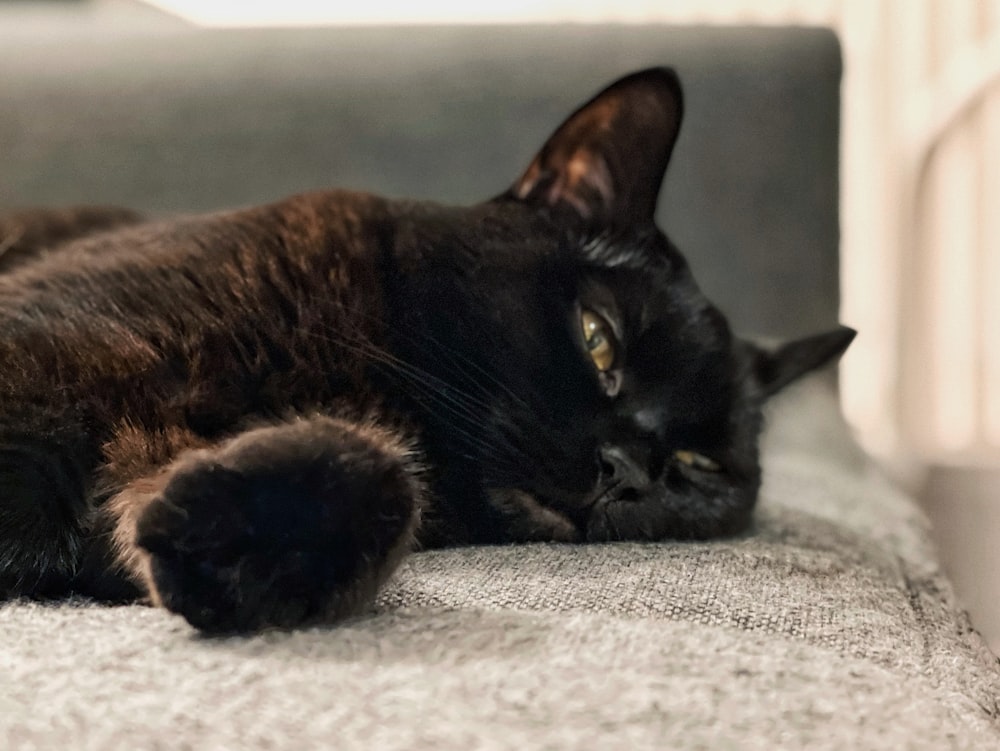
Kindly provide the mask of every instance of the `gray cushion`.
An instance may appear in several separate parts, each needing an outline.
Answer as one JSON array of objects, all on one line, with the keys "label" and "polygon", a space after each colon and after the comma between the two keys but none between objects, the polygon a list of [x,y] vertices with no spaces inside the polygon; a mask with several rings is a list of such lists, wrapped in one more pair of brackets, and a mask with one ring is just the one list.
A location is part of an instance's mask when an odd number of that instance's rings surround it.
[{"label": "gray cushion", "polygon": [[766,485],[755,531],[739,539],[700,544],[572,546],[540,545],[427,552],[413,556],[385,591],[374,614],[335,628],[234,639],[201,639],[182,619],[152,608],[20,603],[2,608],[0,748],[145,749],[149,748],[530,749],[626,748],[631,749],[893,749],[996,748],[1000,742],[998,665],[959,611],[929,547],[923,520],[908,500],[859,456],[840,425],[831,391],[814,381],[781,398],[767,442]]}]

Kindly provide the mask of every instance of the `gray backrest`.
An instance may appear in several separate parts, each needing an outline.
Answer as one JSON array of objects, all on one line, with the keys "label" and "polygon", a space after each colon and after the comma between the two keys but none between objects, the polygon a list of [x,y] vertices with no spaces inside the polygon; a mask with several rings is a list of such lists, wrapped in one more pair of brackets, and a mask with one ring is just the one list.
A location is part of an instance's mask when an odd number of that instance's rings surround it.
[{"label": "gray backrest", "polygon": [[780,337],[809,333],[833,325],[838,309],[838,136],[840,57],[836,38],[825,30],[614,26],[269,30],[198,30],[172,22],[107,24],[62,22],[58,13],[33,33],[7,19],[0,8],[0,208],[33,204],[116,203],[158,211],[196,210],[264,202],[314,187],[351,187],[385,194],[469,203],[500,193],[519,175],[543,140],[571,110],[611,80],[634,69],[656,65],[676,66],[685,86],[687,114],[661,199],[659,221],[688,257],[705,291],[727,312],[738,332]]}]

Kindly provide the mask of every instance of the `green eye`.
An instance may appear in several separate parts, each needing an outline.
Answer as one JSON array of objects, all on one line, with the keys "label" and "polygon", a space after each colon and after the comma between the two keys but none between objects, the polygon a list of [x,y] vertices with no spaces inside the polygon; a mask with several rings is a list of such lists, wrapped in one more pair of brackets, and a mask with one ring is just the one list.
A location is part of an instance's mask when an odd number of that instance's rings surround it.
[{"label": "green eye", "polygon": [[722,468],[717,462],[693,451],[681,450],[675,452],[674,456],[679,462],[695,469],[707,472],[719,472]]},{"label": "green eye", "polygon": [[585,344],[592,360],[599,371],[605,372],[611,369],[615,362],[616,354],[614,334],[609,323],[601,316],[589,310],[584,309],[581,313],[581,325]]}]

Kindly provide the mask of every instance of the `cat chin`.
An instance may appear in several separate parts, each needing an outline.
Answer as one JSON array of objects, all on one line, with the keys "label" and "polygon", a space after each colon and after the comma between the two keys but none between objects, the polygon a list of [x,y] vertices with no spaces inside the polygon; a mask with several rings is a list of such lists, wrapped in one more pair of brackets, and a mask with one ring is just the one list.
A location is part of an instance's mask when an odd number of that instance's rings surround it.
[{"label": "cat chin", "polygon": [[516,489],[490,489],[487,494],[491,505],[501,513],[507,523],[506,533],[512,541],[525,542],[578,542],[583,540],[583,534],[569,517],[543,504],[532,494]]}]

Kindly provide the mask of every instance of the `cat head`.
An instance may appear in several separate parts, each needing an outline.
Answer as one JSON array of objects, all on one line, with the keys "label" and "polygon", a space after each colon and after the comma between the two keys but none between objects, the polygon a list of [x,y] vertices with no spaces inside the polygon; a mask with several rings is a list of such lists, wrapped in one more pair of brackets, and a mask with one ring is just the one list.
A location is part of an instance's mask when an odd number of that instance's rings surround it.
[{"label": "cat head", "polygon": [[414,208],[402,223],[396,245],[400,264],[395,352],[420,375],[400,378],[417,407],[433,463],[440,468],[444,496],[481,496],[506,535],[517,539],[621,539],[702,538],[735,531],[747,523],[761,482],[757,446],[763,402],[796,378],[839,357],[855,334],[843,327],[767,350],[734,336],[725,317],[700,291],[683,256],[654,222],[657,197],[680,127],[683,107],[679,79],[668,69],[637,72],[614,83],[577,110],[555,131],[515,185],[494,200],[468,209]]}]

